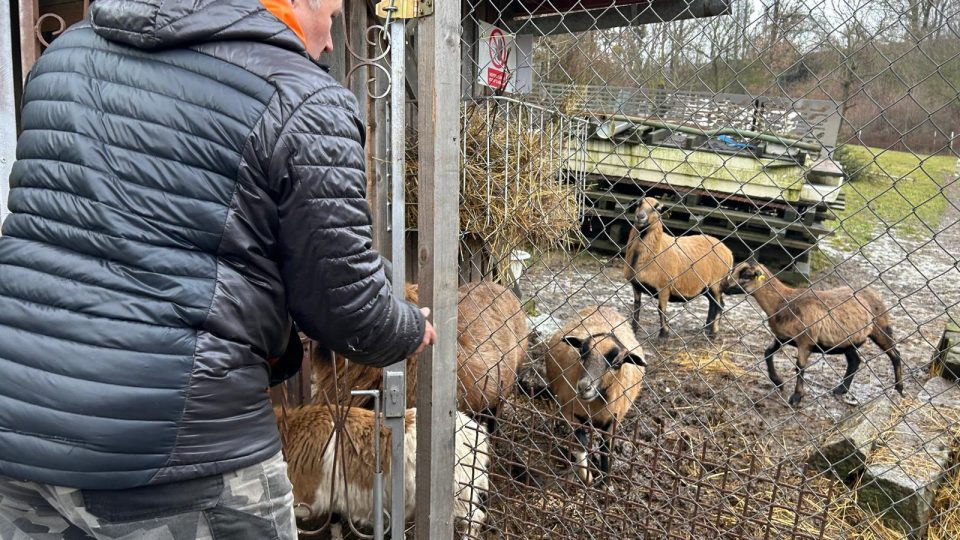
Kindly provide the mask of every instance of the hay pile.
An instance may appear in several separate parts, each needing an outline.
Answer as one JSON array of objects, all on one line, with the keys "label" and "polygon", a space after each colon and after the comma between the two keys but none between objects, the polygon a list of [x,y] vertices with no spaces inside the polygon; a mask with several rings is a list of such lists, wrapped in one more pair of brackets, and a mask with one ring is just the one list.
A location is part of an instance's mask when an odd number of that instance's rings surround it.
[{"label": "hay pile", "polygon": [[[900,405],[901,414],[895,415],[891,422],[891,426],[881,432],[868,460],[869,464],[890,466],[896,465],[902,470],[909,474],[926,471],[931,469],[940,470],[940,466],[923,451],[919,451],[914,444],[904,445],[904,441],[912,441],[913,430],[918,429],[923,433],[949,433],[953,441],[960,440],[960,410],[951,408],[930,406],[914,398],[905,398]],[[912,422],[906,437],[897,437],[898,433],[896,426],[901,419],[908,419]]]},{"label": "hay pile", "polygon": [[678,352],[671,362],[681,368],[703,374],[726,374],[734,377],[738,377],[749,373],[732,360],[732,351],[725,349],[718,350],[704,349],[691,349],[693,353],[686,350]]},{"label": "hay pile", "polygon": [[[494,267],[503,270],[508,264],[511,250],[535,248],[541,250],[562,247],[579,239],[580,205],[578,186],[564,176],[567,162],[575,150],[562,136],[559,114],[544,122],[541,114],[511,102],[486,102],[465,104],[461,109],[462,142],[461,147],[461,162],[460,233],[477,238],[490,256]],[[406,218],[408,227],[417,228],[418,163],[417,158],[417,136],[408,137],[406,198],[407,204]]]}]

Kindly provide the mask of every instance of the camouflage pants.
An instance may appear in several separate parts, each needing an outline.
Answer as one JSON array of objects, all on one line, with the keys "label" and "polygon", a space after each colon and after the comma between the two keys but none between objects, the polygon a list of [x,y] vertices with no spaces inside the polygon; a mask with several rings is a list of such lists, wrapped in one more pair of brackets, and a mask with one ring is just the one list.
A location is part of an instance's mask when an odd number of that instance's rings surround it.
[{"label": "camouflage pants", "polygon": [[220,540],[296,540],[292,490],[286,474],[286,463],[278,455],[259,464],[220,475],[161,485],[122,490],[83,490],[26,482],[0,477],[0,540],[90,539],[169,540],[215,539]]}]

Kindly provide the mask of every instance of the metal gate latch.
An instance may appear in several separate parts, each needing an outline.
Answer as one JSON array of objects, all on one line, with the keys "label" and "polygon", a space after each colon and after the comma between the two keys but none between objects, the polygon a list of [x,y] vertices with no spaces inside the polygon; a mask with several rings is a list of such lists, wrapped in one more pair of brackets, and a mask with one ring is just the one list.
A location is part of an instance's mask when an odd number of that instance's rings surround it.
[{"label": "metal gate latch", "polygon": [[406,410],[405,385],[404,372],[385,372],[384,385],[384,413],[387,418],[404,418]]},{"label": "metal gate latch", "polygon": [[432,15],[434,10],[434,0],[381,0],[376,6],[376,15],[381,18],[402,19],[410,19]]}]

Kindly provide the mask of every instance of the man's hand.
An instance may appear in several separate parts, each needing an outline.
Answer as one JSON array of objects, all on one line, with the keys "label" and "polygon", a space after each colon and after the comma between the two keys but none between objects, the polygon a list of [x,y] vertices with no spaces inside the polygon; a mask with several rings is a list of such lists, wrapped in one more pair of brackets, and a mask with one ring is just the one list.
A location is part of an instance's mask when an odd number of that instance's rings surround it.
[{"label": "man's hand", "polygon": [[[435,344],[437,340],[437,336],[433,326],[432,325],[429,320],[425,320],[425,329],[423,339],[415,354],[423,353],[427,346]],[[430,313],[430,308],[421,306],[420,311],[424,315],[425,319],[429,317]]]}]

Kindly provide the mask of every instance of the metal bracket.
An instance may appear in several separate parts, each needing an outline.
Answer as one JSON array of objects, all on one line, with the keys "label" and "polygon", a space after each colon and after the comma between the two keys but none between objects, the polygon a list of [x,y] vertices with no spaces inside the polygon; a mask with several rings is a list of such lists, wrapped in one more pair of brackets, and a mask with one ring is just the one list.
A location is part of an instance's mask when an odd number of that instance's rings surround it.
[{"label": "metal bracket", "polygon": [[404,373],[384,371],[384,413],[386,418],[401,418],[405,416],[406,408],[406,403],[404,383]]},{"label": "metal bracket", "polygon": [[410,19],[428,16],[433,14],[434,10],[434,0],[381,0],[376,6],[376,15],[381,18],[400,19]]}]

